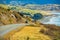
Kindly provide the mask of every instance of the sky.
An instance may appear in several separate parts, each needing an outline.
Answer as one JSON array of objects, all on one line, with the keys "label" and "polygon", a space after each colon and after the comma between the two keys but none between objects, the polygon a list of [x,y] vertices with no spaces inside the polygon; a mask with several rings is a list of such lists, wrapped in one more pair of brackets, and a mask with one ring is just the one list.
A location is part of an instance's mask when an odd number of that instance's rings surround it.
[{"label": "sky", "polygon": [[18,3],[18,2],[21,3],[33,4],[60,4],[60,0],[0,0],[0,3],[4,4],[4,3],[8,4],[12,1],[14,1]]}]

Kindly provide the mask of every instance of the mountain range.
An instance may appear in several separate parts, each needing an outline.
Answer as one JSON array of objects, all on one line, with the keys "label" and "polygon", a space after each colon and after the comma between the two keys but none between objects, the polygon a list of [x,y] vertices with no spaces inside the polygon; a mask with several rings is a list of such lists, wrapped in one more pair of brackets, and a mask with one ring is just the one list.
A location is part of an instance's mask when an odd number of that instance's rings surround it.
[{"label": "mountain range", "polygon": [[29,4],[24,7],[35,10],[43,10],[47,11],[50,10],[48,11],[60,10],[60,5],[56,4],[51,4],[39,5]]},{"label": "mountain range", "polygon": [[35,10],[39,10],[50,11],[60,11],[60,5],[58,4],[46,4],[42,5],[32,4],[26,4],[22,5],[14,4],[7,4],[11,6],[15,6],[16,8],[16,6],[27,9]]}]

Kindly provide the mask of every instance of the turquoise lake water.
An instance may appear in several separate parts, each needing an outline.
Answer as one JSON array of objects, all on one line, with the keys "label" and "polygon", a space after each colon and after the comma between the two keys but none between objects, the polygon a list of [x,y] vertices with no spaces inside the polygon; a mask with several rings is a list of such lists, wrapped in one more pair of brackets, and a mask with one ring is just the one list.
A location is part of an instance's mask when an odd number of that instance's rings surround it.
[{"label": "turquoise lake water", "polygon": [[54,24],[58,26],[60,26],[60,13],[51,13],[56,16],[51,16],[45,17],[42,21],[42,23],[47,24]]}]

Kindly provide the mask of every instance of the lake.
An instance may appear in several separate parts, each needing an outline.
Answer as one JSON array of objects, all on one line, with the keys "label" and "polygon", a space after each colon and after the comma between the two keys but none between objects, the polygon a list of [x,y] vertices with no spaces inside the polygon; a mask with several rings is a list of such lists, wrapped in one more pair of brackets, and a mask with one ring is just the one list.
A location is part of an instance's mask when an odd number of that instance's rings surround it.
[{"label": "lake", "polygon": [[54,24],[58,26],[60,26],[60,13],[58,12],[52,12],[50,13],[54,16],[50,16],[44,17],[41,21],[41,23],[46,24]]}]

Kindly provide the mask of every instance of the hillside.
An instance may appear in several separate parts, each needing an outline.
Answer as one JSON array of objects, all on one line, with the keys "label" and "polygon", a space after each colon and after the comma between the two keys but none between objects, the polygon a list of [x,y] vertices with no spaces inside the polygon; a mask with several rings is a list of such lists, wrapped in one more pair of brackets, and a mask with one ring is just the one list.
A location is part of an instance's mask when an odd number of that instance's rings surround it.
[{"label": "hillside", "polygon": [[25,22],[25,20],[22,15],[15,11],[8,9],[1,7],[0,8],[0,25],[5,25],[10,24],[23,23]]},{"label": "hillside", "polygon": [[[11,10],[14,10],[19,12],[30,13],[30,14],[41,13],[42,15],[51,15],[51,14],[49,14],[49,12],[43,10],[37,10],[37,9],[33,10],[33,7],[35,8],[35,6],[32,7],[32,6],[29,5],[26,5],[26,6],[21,6],[22,5],[14,6],[9,4],[9,5],[0,4],[0,6],[7,9],[11,9]],[[28,8],[28,6],[32,8]],[[37,6],[37,5],[36,5]],[[37,8],[37,7],[36,7]]]},{"label": "hillside", "polygon": [[[25,23],[27,20],[31,22],[32,20],[32,18],[30,18],[34,15],[34,14],[39,13],[43,15],[52,15],[48,13],[48,12],[40,10],[34,10],[23,8],[19,6],[15,7],[17,6],[7,6],[9,5],[0,4],[0,25],[15,24],[18,23]],[[31,17],[29,16],[30,14],[31,16]],[[28,18],[27,16],[28,14]],[[24,14],[23,15],[23,13],[24,13]],[[25,14],[27,15],[24,15]]]}]

